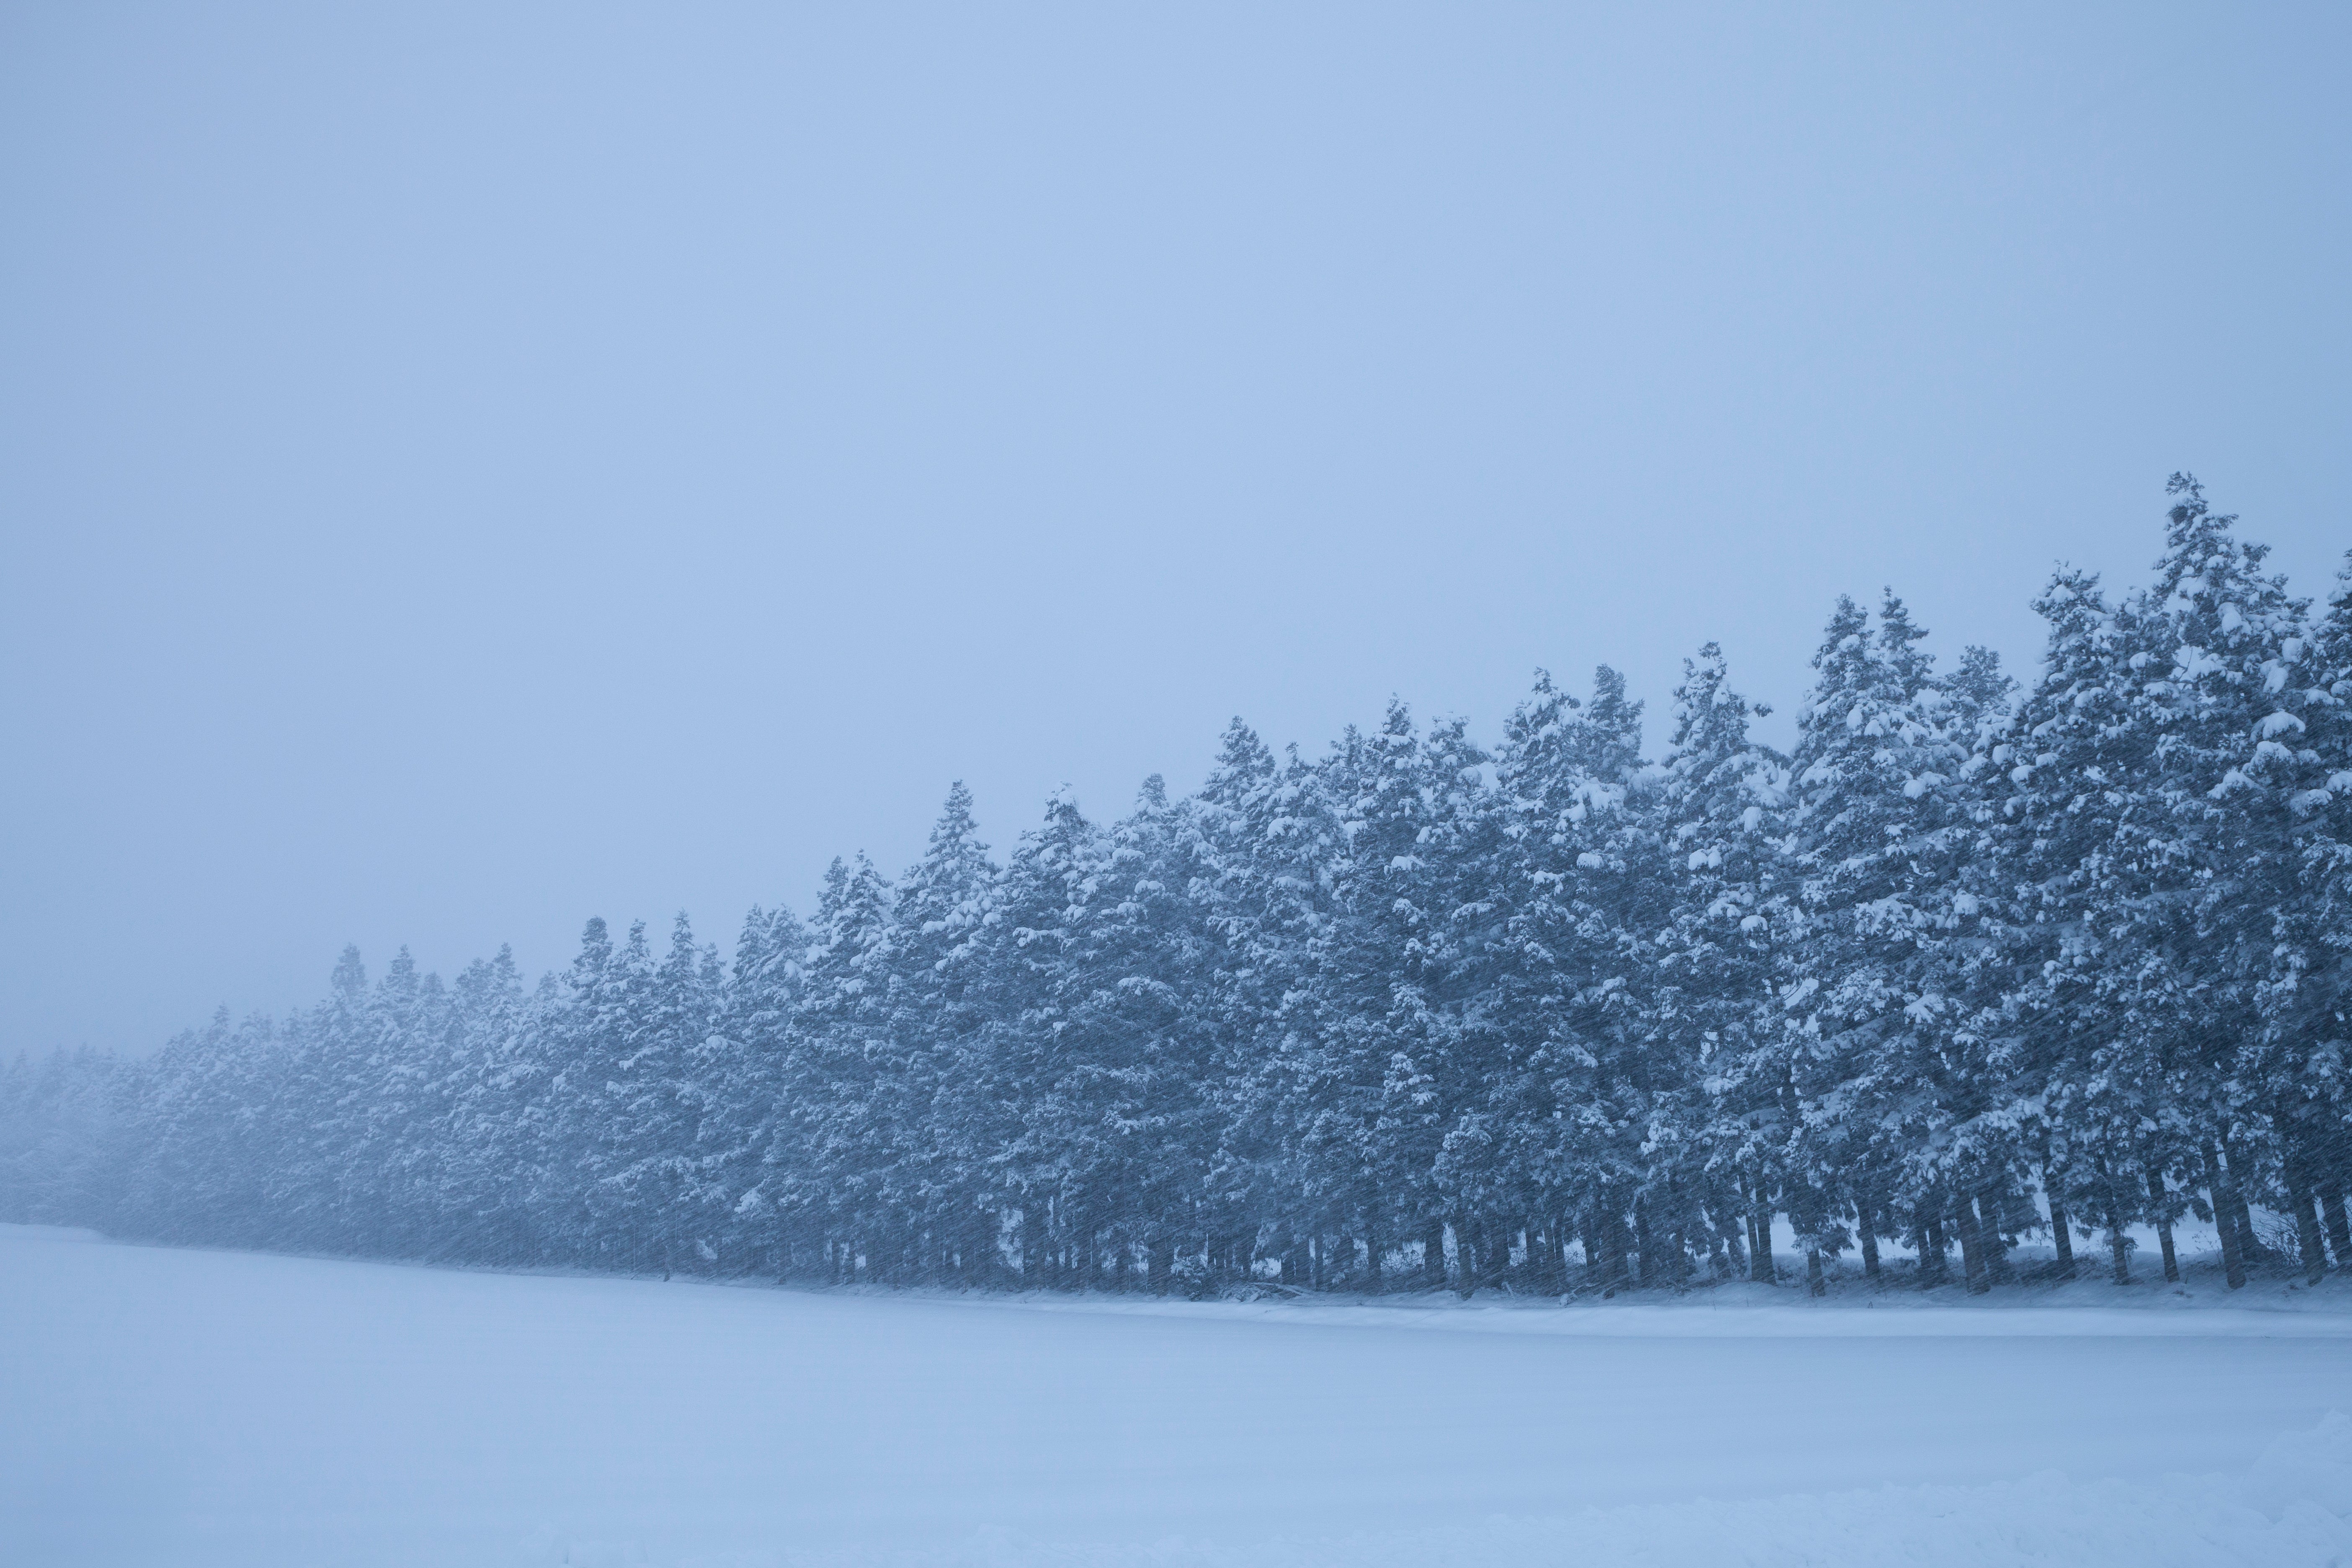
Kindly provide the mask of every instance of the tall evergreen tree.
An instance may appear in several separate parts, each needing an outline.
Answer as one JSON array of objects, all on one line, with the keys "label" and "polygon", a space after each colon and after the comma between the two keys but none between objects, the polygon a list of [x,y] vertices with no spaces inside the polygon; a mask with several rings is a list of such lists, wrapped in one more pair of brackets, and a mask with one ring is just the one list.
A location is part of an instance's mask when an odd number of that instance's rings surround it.
[{"label": "tall evergreen tree", "polygon": [[960,781],[951,788],[923,858],[898,882],[893,916],[889,1034],[901,1056],[899,1093],[905,1103],[898,1121],[906,1144],[896,1152],[903,1188],[924,1237],[929,1272],[973,1284],[994,1281],[998,1273],[1003,1193],[987,1170],[988,1154],[1005,1131],[971,1103],[968,1089],[982,1066],[981,963],[1000,874],[979,837],[970,793]]},{"label": "tall evergreen tree", "polygon": [[1707,1217],[1707,1243],[1722,1271],[1770,1279],[1769,1203],[1763,1198],[1779,1177],[1777,1149],[1761,1132],[1777,1126],[1778,1098],[1769,1077],[1754,1085],[1742,1073],[1780,1034],[1777,992],[1788,980],[1788,945],[1799,921],[1786,824],[1789,782],[1787,761],[1750,740],[1749,721],[1770,711],[1733,691],[1719,645],[1703,646],[1675,692],[1674,730],[1663,765],[1659,811],[1672,885],[1666,924],[1660,937],[1652,1003],[1658,1047],[1670,1064],[1665,1075],[1686,1097],[1676,1125],[1696,1146],[1686,1157],[1689,1181]]}]

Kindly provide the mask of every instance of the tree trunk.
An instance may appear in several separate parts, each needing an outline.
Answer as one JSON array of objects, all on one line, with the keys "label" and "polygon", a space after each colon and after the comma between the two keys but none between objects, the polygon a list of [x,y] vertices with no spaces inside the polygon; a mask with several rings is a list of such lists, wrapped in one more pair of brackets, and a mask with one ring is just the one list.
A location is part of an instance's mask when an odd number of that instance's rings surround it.
[{"label": "tree trunk", "polygon": [[1381,1294],[1384,1289],[1382,1245],[1377,1227],[1370,1218],[1367,1216],[1364,1232],[1364,1243],[1366,1249],[1364,1288],[1369,1294]]},{"label": "tree trunk", "polygon": [[1777,1282],[1777,1268],[1772,1249],[1772,1226],[1773,1209],[1765,1186],[1759,1180],[1755,1188],[1755,1206],[1751,1217],[1753,1235],[1751,1279],[1769,1284]]},{"label": "tree trunk", "polygon": [[2238,1217],[2240,1247],[2243,1259],[2249,1267],[2269,1260],[2271,1251],[2260,1239],[2252,1218],[2246,1182],[2241,1179],[2246,1173],[2248,1163],[2239,1150],[2225,1140],[2221,1151],[2231,1180],[2234,1211]]},{"label": "tree trunk", "polygon": [[1020,1231],[1020,1242],[1022,1283],[1024,1289],[1033,1290],[1042,1288],[1045,1276],[1045,1259],[1047,1247],[1041,1203],[1033,1198],[1024,1201]]},{"label": "tree trunk", "polygon": [[1962,1255],[1965,1289],[1970,1294],[1984,1293],[1990,1290],[1990,1283],[1973,1203],[1963,1195],[1954,1205],[1954,1215],[1958,1231]]},{"label": "tree trunk", "polygon": [[1657,1268],[1658,1251],[1649,1216],[1650,1204],[1637,1197],[1633,1205],[1634,1241],[1639,1286],[1647,1289],[1659,1282]]},{"label": "tree trunk", "polygon": [[2336,1263],[2338,1268],[2352,1266],[2352,1222],[2348,1222],[2344,1195],[2340,1191],[2329,1187],[2323,1194],[2326,1230]]},{"label": "tree trunk", "polygon": [[2241,1250],[2249,1266],[2271,1260],[2271,1249],[2263,1243],[2252,1219],[2250,1205],[2242,1184],[2236,1184],[2233,1206],[2237,1218]]},{"label": "tree trunk", "polygon": [[1623,1289],[1631,1284],[1630,1237],[1625,1215],[1613,1201],[1603,1200],[1599,1206],[1596,1224],[1602,1244],[1601,1280],[1605,1292]]},{"label": "tree trunk", "polygon": [[1700,1243],[1694,1230],[1700,1221],[1696,1205],[1686,1199],[1678,1178],[1670,1176],[1666,1187],[1667,1210],[1662,1243],[1667,1282],[1679,1290],[1687,1287]]},{"label": "tree trunk", "polygon": [[2246,1283],[2245,1262],[2237,1228],[2235,1193],[2228,1173],[2221,1168],[2217,1152],[2209,1142],[2203,1149],[2210,1194],[2223,1255],[2226,1279],[2230,1289],[2242,1289]]},{"label": "tree trunk", "polygon": [[2008,1256],[2008,1245],[2003,1231],[2003,1205],[1991,1194],[1979,1194],[1977,1206],[1979,1212],[1979,1237],[1983,1247],[1988,1284],[2009,1282],[2011,1276]]},{"label": "tree trunk", "polygon": [[1918,1225],[1922,1249],[1920,1274],[1921,1289],[1937,1288],[1947,1282],[1948,1275],[1948,1244],[1939,1220],[1926,1220]]},{"label": "tree trunk", "polygon": [[2076,1266],[2074,1252],[2069,1218],[2063,1201],[2053,1187],[2049,1194],[2049,1205],[2058,1277],[2063,1279],[2071,1280],[2076,1278]]},{"label": "tree trunk", "polygon": [[2103,1188],[2111,1254],[2114,1282],[2119,1285],[2129,1283],[2128,1252],[2130,1243],[2126,1230],[2136,1206],[2125,1202],[2124,1188],[2119,1186],[2112,1172],[2106,1172]]},{"label": "tree trunk", "polygon": [[1807,1271],[1809,1293],[1812,1298],[1825,1298],[1826,1289],[1822,1259],[1818,1247],[1810,1245],[1807,1248]]},{"label": "tree trunk", "polygon": [[2307,1284],[2318,1285],[2324,1277],[2326,1264],[2316,1205],[2309,1187],[2305,1185],[2293,1195],[2297,1222],[2299,1245]]},{"label": "tree trunk", "polygon": [[1444,1226],[1441,1220],[1433,1219],[1425,1222],[1423,1236],[1423,1274],[1424,1289],[1444,1289],[1447,1282],[1444,1240]]},{"label": "tree trunk", "polygon": [[1877,1237],[1869,1205],[1866,1201],[1857,1204],[1857,1227],[1866,1279],[1874,1283],[1881,1279],[1881,1262]]},{"label": "tree trunk", "polygon": [[2161,1173],[2151,1169],[2147,1173],[2152,1218],[2158,1234],[2165,1278],[2168,1283],[2179,1283],[2179,1274],[2173,1233],[2170,1195]]},{"label": "tree trunk", "polygon": [[988,1233],[985,1210],[965,1215],[949,1254],[948,1262],[953,1280],[967,1288],[984,1283],[988,1256],[991,1250],[984,1242]]}]

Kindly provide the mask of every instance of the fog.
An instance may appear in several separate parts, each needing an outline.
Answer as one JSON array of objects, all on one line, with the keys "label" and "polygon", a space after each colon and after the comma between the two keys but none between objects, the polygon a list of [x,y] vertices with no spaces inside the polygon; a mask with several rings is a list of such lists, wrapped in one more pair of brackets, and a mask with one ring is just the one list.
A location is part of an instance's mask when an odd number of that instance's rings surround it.
[{"label": "fog", "polygon": [[530,973],[566,960],[583,920],[693,913],[721,942],[753,900],[808,906],[826,860],[862,846],[887,870],[914,858],[951,779],[970,782],[989,839],[1007,846],[1062,781],[1101,816],[1123,810],[1146,773],[1197,784],[1232,714],[1313,752],[1396,695],[1490,737],[1541,666],[1578,689],[1605,659],[1659,712],[1684,656],[1714,637],[1782,743],[1832,597],[1898,588],[1947,661],[1978,641],[2030,668],[2042,635],[2027,604],[2057,559],[2137,582],[2159,547],[2166,474],[2189,468],[2310,595],[2345,546],[2352,426],[2347,17],[2339,9],[1985,8],[1965,16],[1211,9],[1115,17],[1087,7],[779,16],[750,8],[402,7],[370,16],[230,5],[199,11],[12,8],[0,27],[0,398],[1,1052],[82,1042],[142,1052],[210,1012],[310,1002],[344,941],[446,970],[509,941]]}]

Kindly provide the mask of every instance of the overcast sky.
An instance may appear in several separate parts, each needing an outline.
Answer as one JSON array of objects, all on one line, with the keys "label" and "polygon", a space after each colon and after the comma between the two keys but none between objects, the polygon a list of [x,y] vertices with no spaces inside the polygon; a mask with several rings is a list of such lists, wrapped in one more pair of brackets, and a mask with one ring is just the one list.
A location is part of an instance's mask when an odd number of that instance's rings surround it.
[{"label": "overcast sky", "polygon": [[0,1049],[84,1042],[141,1051],[211,1012],[307,1003],[346,940],[447,971],[508,940],[532,972],[566,961],[586,915],[664,921],[682,906],[725,948],[753,900],[808,908],[827,858],[864,847],[892,871],[914,858],[951,779],[968,779],[1001,852],[1063,780],[1108,816],[1154,771],[1192,788],[1231,715],[1315,751],[1397,695],[1491,737],[1539,665],[1582,689],[1596,661],[1624,668],[1659,721],[1681,658],[1711,636],[1786,727],[1833,595],[1896,586],[1949,658],[1979,640],[2030,668],[2040,638],[2027,602],[2059,558],[2137,581],[2158,549],[2166,474],[2188,467],[2310,593],[2352,539],[2352,9],[2317,6],[1525,8],[428,6],[8,5],[0,25]]}]

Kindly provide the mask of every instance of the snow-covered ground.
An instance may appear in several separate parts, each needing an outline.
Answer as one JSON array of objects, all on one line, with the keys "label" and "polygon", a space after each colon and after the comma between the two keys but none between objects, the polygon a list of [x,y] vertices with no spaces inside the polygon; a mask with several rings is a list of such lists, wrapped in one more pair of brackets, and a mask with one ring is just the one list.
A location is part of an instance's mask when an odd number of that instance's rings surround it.
[{"label": "snow-covered ground", "polygon": [[2273,1281],[2221,1307],[2206,1289],[2041,1292],[2039,1305],[1946,1310],[1850,1289],[1825,1305],[1757,1288],[1563,1311],[1458,1304],[1120,1303],[793,1291],[628,1279],[508,1275],[112,1245],[79,1233],[0,1226],[0,1563],[170,1565],[911,1563],[989,1564],[1912,1563],[2352,1564],[2352,1280],[2302,1293]]}]

